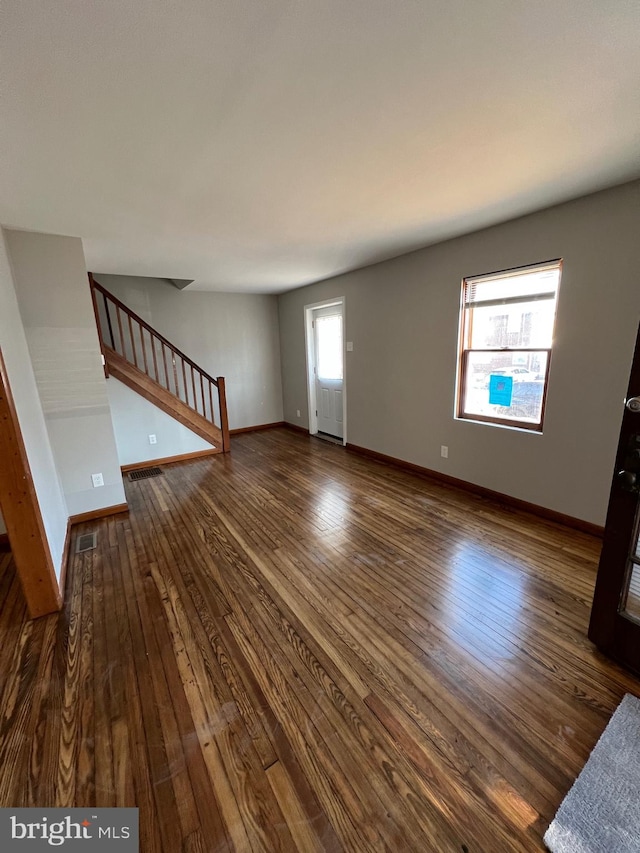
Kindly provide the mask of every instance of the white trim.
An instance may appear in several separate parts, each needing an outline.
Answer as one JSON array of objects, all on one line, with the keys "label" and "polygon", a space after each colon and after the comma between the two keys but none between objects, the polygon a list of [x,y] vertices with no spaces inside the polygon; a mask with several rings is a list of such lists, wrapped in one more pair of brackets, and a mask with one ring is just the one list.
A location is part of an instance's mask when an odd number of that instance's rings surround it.
[{"label": "white trim", "polygon": [[342,326],[343,330],[343,435],[342,442],[345,447],[347,443],[347,370],[346,347],[346,298],[341,296],[304,306],[305,349],[306,363],[309,433],[314,436],[318,431],[316,391],[316,385],[313,371],[315,362],[315,341],[313,331],[313,312],[318,309],[334,306],[340,306],[343,320]]}]

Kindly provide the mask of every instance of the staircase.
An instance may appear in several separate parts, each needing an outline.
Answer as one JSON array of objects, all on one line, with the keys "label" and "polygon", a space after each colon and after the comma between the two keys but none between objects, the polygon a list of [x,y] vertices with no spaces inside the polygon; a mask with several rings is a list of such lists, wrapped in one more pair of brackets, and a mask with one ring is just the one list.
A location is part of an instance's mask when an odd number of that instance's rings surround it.
[{"label": "staircase", "polygon": [[224,377],[212,377],[97,282],[89,272],[89,279],[101,348],[105,359],[106,376],[113,376],[214,446],[218,452],[228,452],[230,448]]}]

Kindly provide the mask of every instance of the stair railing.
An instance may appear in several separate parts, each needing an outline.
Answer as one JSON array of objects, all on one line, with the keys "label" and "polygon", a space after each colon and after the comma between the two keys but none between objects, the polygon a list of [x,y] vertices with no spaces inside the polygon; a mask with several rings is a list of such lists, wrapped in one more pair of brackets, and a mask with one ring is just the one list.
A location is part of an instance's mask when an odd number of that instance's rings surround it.
[{"label": "stair railing", "polygon": [[[163,336],[97,282],[89,272],[93,304],[102,352],[106,356],[105,347],[114,351],[211,423],[220,427],[223,440],[223,451],[228,452],[230,446],[224,377],[213,378]],[[107,360],[105,356],[105,371],[108,376]]]}]

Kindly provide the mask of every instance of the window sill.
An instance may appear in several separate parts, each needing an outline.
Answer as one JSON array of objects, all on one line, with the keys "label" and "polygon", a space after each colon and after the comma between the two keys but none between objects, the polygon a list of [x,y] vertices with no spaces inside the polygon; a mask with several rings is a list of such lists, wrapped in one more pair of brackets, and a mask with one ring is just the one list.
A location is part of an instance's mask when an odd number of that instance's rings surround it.
[{"label": "window sill", "polygon": [[492,421],[474,419],[473,417],[462,417],[455,415],[454,420],[461,423],[465,423],[495,428],[508,430],[531,435],[539,436],[543,436],[543,430],[523,427],[516,424],[510,425],[512,424],[497,423]]}]

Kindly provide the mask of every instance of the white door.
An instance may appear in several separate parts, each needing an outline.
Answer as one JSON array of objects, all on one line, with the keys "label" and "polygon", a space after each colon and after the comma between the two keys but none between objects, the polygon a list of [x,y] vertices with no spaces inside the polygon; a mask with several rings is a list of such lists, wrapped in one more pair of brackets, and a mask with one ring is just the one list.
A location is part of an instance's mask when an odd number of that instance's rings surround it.
[{"label": "white door", "polygon": [[332,305],[313,310],[314,350],[315,356],[314,373],[316,392],[317,419],[318,431],[339,438],[343,438],[343,326],[342,305]]}]

